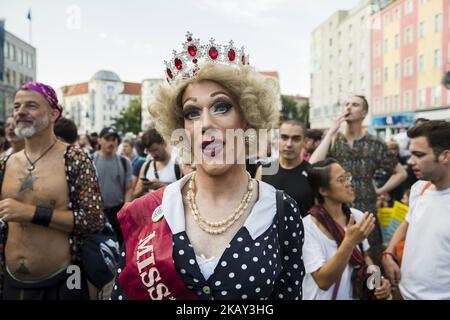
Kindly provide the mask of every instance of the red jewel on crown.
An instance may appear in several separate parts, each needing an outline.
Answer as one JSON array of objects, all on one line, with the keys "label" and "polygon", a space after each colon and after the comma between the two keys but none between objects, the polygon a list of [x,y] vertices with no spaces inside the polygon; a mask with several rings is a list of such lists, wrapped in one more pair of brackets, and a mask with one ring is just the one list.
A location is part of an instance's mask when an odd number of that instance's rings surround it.
[{"label": "red jewel on crown", "polygon": [[199,70],[199,61],[203,61],[231,65],[248,65],[248,56],[245,54],[244,47],[237,49],[231,40],[227,45],[218,45],[212,37],[207,45],[200,45],[200,40],[192,37],[192,33],[188,32],[186,35],[186,41],[183,45],[183,51],[179,52],[173,51],[173,57],[169,62],[165,61],[167,80],[170,83],[182,79],[188,79],[196,76]]}]

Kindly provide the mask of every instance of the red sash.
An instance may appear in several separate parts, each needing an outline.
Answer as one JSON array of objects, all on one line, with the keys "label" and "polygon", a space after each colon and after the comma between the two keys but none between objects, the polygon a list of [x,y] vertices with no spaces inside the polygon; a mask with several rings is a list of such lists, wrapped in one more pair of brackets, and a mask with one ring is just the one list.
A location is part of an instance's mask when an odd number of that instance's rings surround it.
[{"label": "red sash", "polygon": [[119,281],[129,300],[191,300],[198,299],[198,296],[186,288],[175,268],[172,255],[173,247],[172,233],[164,217],[155,223],[152,219],[152,215],[156,208],[161,204],[164,187],[126,205],[118,214],[126,246],[126,265],[119,276]]}]

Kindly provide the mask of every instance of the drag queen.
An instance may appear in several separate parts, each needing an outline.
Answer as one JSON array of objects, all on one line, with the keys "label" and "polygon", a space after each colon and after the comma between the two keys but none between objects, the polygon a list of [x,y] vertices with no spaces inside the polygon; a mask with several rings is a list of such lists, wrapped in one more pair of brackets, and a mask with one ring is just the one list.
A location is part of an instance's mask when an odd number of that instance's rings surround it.
[{"label": "drag queen", "polygon": [[168,141],[173,141],[173,133],[181,129],[185,136],[183,147],[189,142],[188,154],[195,163],[197,171],[168,186],[141,197],[123,208],[118,215],[125,241],[122,265],[118,270],[118,280],[114,286],[113,299],[203,299],[207,300],[228,299],[240,300],[251,299],[300,299],[304,269],[302,260],[303,226],[298,206],[292,199],[265,183],[252,179],[247,172],[242,157],[248,156],[248,148],[238,148],[240,142],[247,146],[256,141],[255,136],[230,137],[226,134],[231,130],[266,129],[274,128],[278,121],[277,105],[279,97],[275,81],[263,76],[250,67],[243,48],[236,48],[232,42],[224,46],[219,45],[212,39],[204,46],[188,32],[182,52],[175,54],[166,65],[167,84],[160,87],[149,110],[159,130]]}]

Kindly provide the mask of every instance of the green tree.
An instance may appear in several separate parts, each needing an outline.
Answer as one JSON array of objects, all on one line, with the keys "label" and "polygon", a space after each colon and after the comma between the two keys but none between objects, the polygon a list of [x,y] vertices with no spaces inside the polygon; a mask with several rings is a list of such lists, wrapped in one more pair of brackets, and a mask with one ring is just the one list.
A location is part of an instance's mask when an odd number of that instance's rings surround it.
[{"label": "green tree", "polygon": [[299,121],[303,123],[309,128],[309,104],[304,105],[299,107],[297,101],[288,96],[281,96],[282,104],[282,108],[281,113],[284,120],[295,120]]},{"label": "green tree", "polygon": [[130,101],[129,106],[123,110],[117,118],[113,118],[113,126],[119,131],[123,133],[131,132],[137,135],[141,130],[141,99],[134,99]]}]

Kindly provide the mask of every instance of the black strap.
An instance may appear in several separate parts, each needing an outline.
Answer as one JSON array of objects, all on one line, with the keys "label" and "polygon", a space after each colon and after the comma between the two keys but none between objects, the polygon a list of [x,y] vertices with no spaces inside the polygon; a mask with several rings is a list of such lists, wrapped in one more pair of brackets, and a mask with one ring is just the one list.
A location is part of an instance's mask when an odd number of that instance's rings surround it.
[{"label": "black strap", "polygon": [[124,174],[124,180],[123,185],[124,189],[124,193],[126,193],[127,175],[127,162],[126,164],[127,159],[124,157],[119,155],[121,163],[123,168]]},{"label": "black strap", "polygon": [[284,227],[285,223],[284,219],[285,215],[284,212],[284,208],[283,191],[281,190],[276,190],[276,204],[277,208],[278,228],[278,240],[281,254],[284,256],[283,254],[284,250]]},{"label": "black strap", "polygon": [[174,167],[175,171],[176,178],[178,181],[181,177],[181,172],[179,164],[175,162],[175,169]]},{"label": "black strap", "polygon": [[148,170],[152,161],[152,160],[148,161],[147,161],[144,166],[144,169],[143,178],[146,178]]}]

